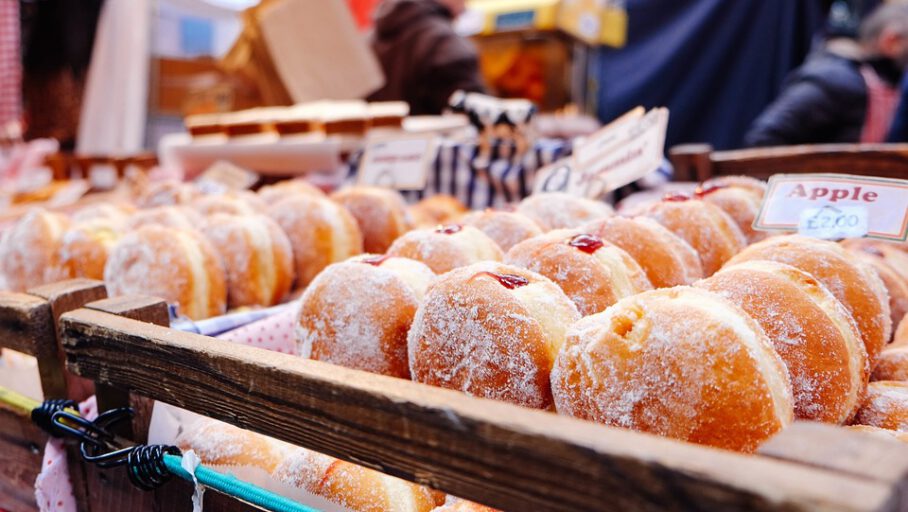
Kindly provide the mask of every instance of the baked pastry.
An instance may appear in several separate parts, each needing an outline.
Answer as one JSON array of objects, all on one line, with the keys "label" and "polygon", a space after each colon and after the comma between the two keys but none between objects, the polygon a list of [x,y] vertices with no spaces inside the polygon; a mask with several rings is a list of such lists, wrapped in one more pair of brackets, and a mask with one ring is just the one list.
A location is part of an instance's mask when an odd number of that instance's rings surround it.
[{"label": "baked pastry", "polygon": [[499,245],[502,250],[506,252],[518,243],[533,237],[541,235],[544,231],[531,219],[523,215],[513,212],[494,210],[484,210],[470,213],[462,217],[459,222],[464,225],[475,227],[483,232]]},{"label": "baked pastry", "polygon": [[872,377],[872,381],[904,381],[908,382],[908,346],[903,346],[888,347],[883,350],[878,358],[877,363],[873,370]]},{"label": "baked pastry", "polygon": [[356,220],[363,235],[363,244],[365,252],[380,254],[386,252],[393,241],[411,228],[411,223],[407,213],[407,206],[401,194],[394,190],[377,187],[355,186],[342,189],[334,193],[330,197],[347,209]]},{"label": "baked pastry", "polygon": [[655,220],[691,245],[699,254],[705,277],[711,275],[733,256],[746,246],[746,239],[732,218],[718,207],[682,194],[674,194],[660,201],[644,207],[640,213]]},{"label": "baked pastry", "polygon": [[888,439],[895,439],[904,442],[908,442],[908,433],[904,432],[863,425],[853,425],[846,427],[847,429],[872,435],[879,438]]},{"label": "baked pastry", "polygon": [[184,205],[189,203],[201,193],[194,185],[175,180],[165,180],[167,181],[150,182],[142,192],[136,199],[136,205],[140,208],[149,208],[163,206]]},{"label": "baked pastry", "polygon": [[884,381],[876,381],[868,385],[863,403],[854,419],[853,424],[870,426],[902,432],[908,432],[908,382]]},{"label": "baked pastry", "polygon": [[793,416],[791,385],[783,362],[758,324],[742,310],[720,296],[704,290],[682,286],[646,292],[624,299],[601,313],[584,318],[572,326],[552,372],[552,386],[556,408],[559,413],[615,426],[738,451],[751,452],[762,442],[792,422]]},{"label": "baked pastry", "polygon": [[429,229],[414,230],[405,234],[393,242],[387,252],[388,255],[414,259],[424,263],[437,274],[442,274],[456,268],[487,260],[501,261],[503,253],[495,242],[478,229],[458,224],[451,224]]},{"label": "baked pastry", "polygon": [[270,185],[266,185],[260,188],[257,192],[259,198],[269,205],[275,204],[276,202],[298,194],[303,195],[312,195],[320,197],[326,196],[322,190],[302,179],[294,179],[281,181]]},{"label": "baked pastry", "polygon": [[769,237],[769,232],[755,230],[752,226],[761,208],[762,194],[757,194],[751,189],[734,186],[722,185],[705,185],[697,188],[694,193],[695,197],[720,208],[733,219],[749,243],[754,243]]},{"label": "baked pastry", "polygon": [[456,198],[449,195],[442,194],[428,197],[409,207],[408,212],[415,228],[427,228],[456,221],[468,209]]},{"label": "baked pastry", "polygon": [[293,255],[289,240],[283,230],[269,217],[258,214],[243,216],[218,213],[207,218],[201,230],[221,259],[225,272],[228,294],[228,305],[231,309],[246,306],[270,306],[281,302],[290,291],[294,280]]},{"label": "baked pastry", "polygon": [[498,512],[498,510],[473,502],[452,496],[448,495],[444,504],[432,510],[432,512]]},{"label": "baked pastry", "polygon": [[191,423],[180,434],[176,440],[177,446],[183,451],[193,450],[203,464],[210,465],[237,466],[249,466],[272,472],[283,457],[281,449],[283,445],[272,439],[256,433],[244,430],[226,423],[205,418]]},{"label": "baked pastry", "polygon": [[60,249],[64,235],[69,226],[69,221],[65,216],[38,208],[30,210],[6,230],[0,233],[0,289],[23,292],[30,288],[42,285],[52,281],[58,276]]},{"label": "baked pastry", "polygon": [[615,215],[612,207],[603,202],[577,197],[564,193],[541,193],[531,195],[525,198],[518,204],[516,212],[526,216],[533,220],[545,231],[556,229],[571,228],[578,227],[587,222],[604,217]]},{"label": "baked pastry", "polygon": [[195,211],[187,207],[173,206],[163,206],[140,210],[127,219],[125,230],[129,231],[134,230],[147,225],[156,225],[178,229],[189,230],[194,230],[199,228],[203,222],[203,217]]},{"label": "baked pastry", "polygon": [[705,189],[716,187],[734,187],[747,189],[761,199],[763,198],[767,189],[767,182],[749,176],[739,175],[733,175],[731,176],[721,176],[709,179],[702,183],[701,187]]},{"label": "baked pastry", "polygon": [[557,283],[577,307],[580,314],[584,316],[600,312],[622,298],[651,289],[652,285],[641,267],[628,253],[596,236],[573,230],[554,230],[544,235],[527,240],[516,245],[506,254],[505,262],[540,274]]},{"label": "baked pastry", "polygon": [[199,232],[154,225],[147,225],[125,235],[112,248],[104,270],[104,279],[109,295],[116,296],[139,294],[160,297],[169,303],[178,305],[180,313],[195,321],[225,313],[227,296],[224,269],[211,244]]},{"label": "baked pastry", "polygon": [[880,351],[890,337],[892,328],[887,292],[879,276],[870,268],[852,256],[836,243],[795,235],[773,237],[752,245],[732,259],[729,265],[759,259],[776,261],[793,266],[810,274],[825,286],[845,307],[853,316],[859,328],[872,368]]},{"label": "baked pastry", "polygon": [[698,253],[685,241],[655,221],[645,217],[630,218],[614,216],[591,222],[581,227],[581,231],[595,235],[623,249],[642,267],[653,286],[657,288],[688,285],[703,277],[703,270]]},{"label": "baked pastry", "polygon": [[839,424],[848,420],[860,404],[861,394],[869,376],[867,354],[857,326],[850,314],[834,296],[811,275],[788,265],[772,261],[755,260],[727,267],[706,280],[700,281],[696,286],[716,293],[740,307],[760,325],[785,363],[790,377],[795,404],[795,418]]},{"label": "baked pastry", "polygon": [[71,219],[72,223],[76,224],[97,219],[102,219],[114,226],[119,228],[125,225],[129,217],[136,212],[136,208],[131,205],[123,203],[105,203],[107,202],[90,205],[80,209],[72,214]]},{"label": "baked pastry", "polygon": [[423,263],[413,260],[388,256],[362,255],[343,262],[330,265],[311,282],[301,299],[297,336],[300,356],[371,372],[409,379],[410,375],[407,354],[407,334],[418,306],[435,274]]},{"label": "baked pastry", "polygon": [[899,275],[891,264],[885,259],[859,249],[857,250],[850,250],[854,256],[876,271],[888,293],[889,299],[890,315],[893,326],[897,326],[902,319],[908,312],[908,281]]},{"label": "baked pastry", "polygon": [[908,315],[900,321],[894,334],[892,342],[887,348],[893,348],[897,347],[908,346]]},{"label": "baked pastry", "polygon": [[363,252],[363,238],[355,219],[346,209],[324,196],[296,194],[278,202],[268,210],[268,215],[279,224],[289,238],[293,253],[297,288],[303,288],[320,272],[329,264],[347,259],[352,256]]},{"label": "baked pastry", "polygon": [[557,285],[540,275],[517,267],[494,262],[482,262],[454,270],[438,278],[429,288],[425,298],[418,310],[408,336],[408,350],[411,378],[418,382],[462,391],[471,395],[500,400],[535,408],[551,408],[552,404],[549,376],[552,364],[569,325],[580,318],[576,307]]},{"label": "baked pastry", "polygon": [[85,221],[73,224],[64,234],[61,240],[57,260],[59,264],[59,276],[55,279],[82,278],[103,280],[104,268],[111,249],[121,235],[121,225],[118,221],[103,217],[97,217]]},{"label": "baked pastry", "polygon": [[266,203],[257,195],[248,191],[230,191],[222,194],[209,194],[200,196],[193,200],[190,206],[199,213],[206,216],[218,213],[225,213],[239,215],[254,215],[258,213],[263,212],[267,209]]}]

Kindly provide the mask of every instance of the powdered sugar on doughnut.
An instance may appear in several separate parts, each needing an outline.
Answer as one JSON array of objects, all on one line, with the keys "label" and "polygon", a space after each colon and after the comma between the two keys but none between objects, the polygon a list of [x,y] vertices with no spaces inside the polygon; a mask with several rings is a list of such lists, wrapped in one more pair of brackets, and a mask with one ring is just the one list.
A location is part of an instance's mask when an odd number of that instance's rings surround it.
[{"label": "powdered sugar on doughnut", "polygon": [[605,203],[577,197],[562,193],[542,193],[529,196],[521,201],[517,208],[517,212],[528,217],[534,221],[544,230],[571,228],[577,227],[587,222],[614,214],[614,209]]},{"label": "powdered sugar on doughnut", "polygon": [[25,291],[30,288],[44,284],[59,277],[58,251],[64,233],[69,224],[68,219],[58,214],[52,213],[39,208],[30,210],[11,227],[5,231],[0,239],[0,270],[7,287],[13,291]]},{"label": "powdered sugar on doughnut", "polygon": [[436,229],[413,230],[396,239],[386,253],[390,255],[414,259],[423,262],[437,274],[441,274],[457,268],[481,261],[500,261],[503,257],[502,251],[494,241],[479,230],[471,226],[464,226],[456,232],[449,234],[440,232]]},{"label": "powdered sugar on doughnut", "polygon": [[892,381],[881,381],[872,383],[868,386],[865,400],[854,420],[854,424],[871,426],[904,432],[908,432],[908,383]]},{"label": "powdered sugar on doughnut", "polygon": [[481,212],[474,212],[462,218],[460,223],[475,227],[482,231],[498,244],[501,249],[506,252],[515,245],[530,238],[541,235],[543,231],[532,219],[518,213],[488,210]]}]

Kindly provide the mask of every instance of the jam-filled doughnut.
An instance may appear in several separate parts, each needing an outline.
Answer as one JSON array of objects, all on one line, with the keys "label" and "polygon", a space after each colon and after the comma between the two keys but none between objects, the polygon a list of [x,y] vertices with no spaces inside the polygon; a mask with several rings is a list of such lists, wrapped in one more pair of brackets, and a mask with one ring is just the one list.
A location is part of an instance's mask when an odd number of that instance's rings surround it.
[{"label": "jam-filled doughnut", "polygon": [[196,321],[225,313],[227,294],[224,269],[211,244],[197,231],[183,230],[156,225],[147,225],[125,235],[112,248],[104,270],[104,280],[110,296],[135,295],[149,295],[159,297],[172,304],[178,304],[180,313]]},{"label": "jam-filled doughnut", "polygon": [[457,268],[481,261],[500,261],[503,257],[503,253],[496,243],[481,231],[473,227],[456,224],[449,224],[430,229],[413,230],[396,239],[387,251],[389,255],[414,259],[424,263],[438,275]]},{"label": "jam-filled doughnut", "polygon": [[752,225],[760,210],[762,195],[755,194],[753,190],[735,186],[713,185],[705,185],[697,188],[694,192],[695,197],[718,207],[728,214],[736,223],[746,238],[748,243],[753,243],[764,239],[770,236],[769,232],[755,230]]},{"label": "jam-filled doughnut", "polygon": [[204,418],[192,422],[177,437],[176,444],[183,451],[193,450],[202,462],[207,465],[240,466],[248,466],[258,468],[270,473],[284,457],[283,450],[290,446],[262,435],[242,429],[220,421]]},{"label": "jam-filled doughnut", "polygon": [[68,217],[38,208],[30,210],[0,235],[0,288],[20,292],[50,282],[56,278],[60,267],[59,252],[63,237],[69,225]]},{"label": "jam-filled doughnut", "polygon": [[746,239],[732,218],[718,207],[682,194],[676,194],[665,197],[662,201],[651,204],[643,208],[640,213],[655,220],[691,245],[699,254],[705,277],[711,275],[733,256],[746,246]]},{"label": "jam-filled doughnut", "polygon": [[177,229],[190,230],[194,230],[199,228],[203,221],[203,217],[198,213],[190,208],[178,206],[161,206],[141,210],[130,216],[126,223],[126,230],[134,230],[147,225],[158,225]]},{"label": "jam-filled doughnut", "polygon": [[259,198],[269,205],[275,204],[277,202],[291,197],[295,195],[308,195],[322,197],[326,196],[322,190],[302,179],[294,179],[292,180],[286,180],[261,187],[257,192]]},{"label": "jam-filled doughnut", "polygon": [[457,198],[449,195],[442,194],[426,198],[409,207],[408,211],[414,226],[418,228],[426,228],[433,227],[440,224],[445,224],[453,222],[464,213],[468,210]]},{"label": "jam-filled doughnut", "polygon": [[736,304],[760,324],[787,367],[795,398],[795,418],[839,424],[849,419],[858,406],[869,372],[866,350],[856,324],[850,314],[834,296],[812,276],[791,266],[776,262],[756,260],[727,267],[706,280],[700,281],[696,286],[716,293]]},{"label": "jam-filled doughnut", "polygon": [[552,373],[552,385],[556,408],[559,413],[615,426],[733,450],[752,452],[762,442],[789,424],[793,418],[793,398],[785,365],[758,324],[742,310],[720,296],[704,290],[684,286],[650,291],[626,298],[601,313],[584,318],[571,327]]},{"label": "jam-filled doughnut", "polygon": [[773,237],[750,246],[730,261],[729,265],[759,259],[776,261],[793,266],[810,274],[828,288],[831,293],[849,310],[858,325],[872,367],[880,351],[890,337],[892,327],[887,292],[879,276],[870,268],[852,256],[836,243],[794,235]]},{"label": "jam-filled doughnut", "polygon": [[527,240],[516,245],[506,255],[505,262],[540,274],[557,283],[577,307],[578,311],[584,316],[600,312],[624,297],[652,289],[651,284],[642,268],[629,254],[618,247],[594,235],[575,230],[554,230],[544,235]]},{"label": "jam-filled doughnut", "polygon": [[767,182],[749,176],[735,175],[729,176],[721,176],[709,179],[702,183],[701,187],[705,189],[715,187],[734,187],[747,189],[757,197],[762,199],[767,189]]},{"label": "jam-filled doughnut", "polygon": [[329,197],[344,207],[356,219],[363,236],[364,252],[380,254],[386,252],[393,241],[411,228],[411,222],[408,215],[406,203],[400,193],[394,190],[378,187],[354,186],[339,190]]},{"label": "jam-filled doughnut", "polygon": [[877,381],[908,381],[908,346],[896,346],[892,347],[888,347],[882,351],[873,370],[872,380]]},{"label": "jam-filled doughnut", "polygon": [[268,208],[266,204],[257,194],[247,191],[231,191],[220,194],[209,194],[200,196],[192,201],[190,205],[194,210],[203,215],[212,215],[218,213],[224,213],[238,215],[254,215],[258,213],[263,212]]},{"label": "jam-filled doughnut", "polygon": [[886,381],[876,381],[868,385],[863,403],[854,419],[853,424],[870,426],[902,432],[908,432],[908,382]]},{"label": "jam-filled doughnut", "polygon": [[861,250],[849,250],[854,256],[875,270],[882,281],[888,293],[889,299],[890,315],[893,326],[897,326],[908,312],[908,281],[898,274],[893,266],[885,259]]},{"label": "jam-filled doughnut", "polygon": [[459,222],[465,225],[472,226],[482,231],[500,246],[503,251],[507,251],[516,244],[533,237],[541,235],[544,231],[531,219],[523,215],[513,212],[493,210],[486,210],[471,213],[461,218]]},{"label": "jam-filled doughnut", "polygon": [[580,317],[576,307],[557,285],[541,275],[516,267],[494,262],[483,262],[454,270],[438,278],[429,288],[425,298],[418,310],[408,336],[408,350],[411,378],[418,382],[462,391],[475,396],[506,401],[527,407],[550,408],[552,404],[549,376],[552,364],[569,325]]},{"label": "jam-filled doughnut", "polygon": [[410,378],[407,350],[407,334],[418,306],[435,274],[423,263],[410,259],[386,256],[363,255],[329,266],[314,279],[302,296],[297,331],[300,355],[346,367],[403,378]]},{"label": "jam-filled doughnut", "polygon": [[659,288],[691,284],[704,276],[698,253],[685,241],[655,221],[645,217],[630,218],[614,216],[590,222],[579,229],[597,236],[619,247],[625,251],[640,264],[653,286]]},{"label": "jam-filled doughnut", "polygon": [[338,204],[323,196],[298,194],[280,201],[268,210],[268,215],[277,222],[287,235],[291,244],[294,260],[297,288],[303,288],[322,270],[329,264],[347,259],[352,256],[363,252],[363,238],[355,219],[348,211]]},{"label": "jam-filled doughnut", "polygon": [[60,273],[58,279],[74,278],[78,277],[99,280],[103,280],[104,267],[111,249],[122,234],[122,228],[118,221],[102,217],[97,217],[85,221],[73,224],[63,235],[58,254],[58,260]]},{"label": "jam-filled doughnut", "polygon": [[269,217],[259,214],[243,216],[218,213],[208,217],[203,224],[202,231],[220,257],[226,273],[229,308],[247,306],[269,306],[279,303],[291,290],[294,279],[293,255],[289,240],[283,230]]},{"label": "jam-filled doughnut", "polygon": [[593,220],[614,215],[614,209],[606,203],[578,197],[563,193],[542,193],[531,195],[522,200],[515,211],[532,219],[545,231],[556,229],[573,228]]}]

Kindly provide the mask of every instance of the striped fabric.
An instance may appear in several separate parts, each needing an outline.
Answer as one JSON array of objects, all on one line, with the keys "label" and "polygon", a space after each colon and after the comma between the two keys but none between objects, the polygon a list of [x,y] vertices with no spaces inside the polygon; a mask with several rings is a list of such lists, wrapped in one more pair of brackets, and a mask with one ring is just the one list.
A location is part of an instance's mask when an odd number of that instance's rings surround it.
[{"label": "striped fabric", "polygon": [[883,81],[871,67],[866,65],[861,67],[861,73],[867,87],[868,96],[867,107],[864,124],[862,130],[860,142],[865,143],[880,143],[885,142],[899,101],[899,93],[898,88]]},{"label": "striped fabric", "polygon": [[17,122],[21,120],[21,87],[22,71],[20,55],[20,31],[19,0],[0,0],[0,133],[9,122]]}]

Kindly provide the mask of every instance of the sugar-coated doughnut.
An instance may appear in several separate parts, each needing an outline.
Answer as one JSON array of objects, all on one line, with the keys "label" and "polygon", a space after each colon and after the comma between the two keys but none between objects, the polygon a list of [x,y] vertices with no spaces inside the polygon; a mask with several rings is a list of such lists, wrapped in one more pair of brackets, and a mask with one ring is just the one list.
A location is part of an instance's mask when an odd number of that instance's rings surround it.
[{"label": "sugar-coated doughnut", "polygon": [[663,200],[644,207],[640,213],[655,220],[691,245],[699,255],[705,276],[711,275],[716,271],[729,259],[746,246],[746,239],[732,218],[717,206],[680,194],[667,197]]},{"label": "sugar-coated doughnut", "polygon": [[175,180],[162,181],[149,183],[136,200],[136,205],[141,208],[149,208],[161,206],[184,205],[189,203],[201,193],[194,185]]},{"label": "sugar-coated doughnut", "polygon": [[863,403],[854,419],[853,424],[870,426],[902,432],[908,432],[908,382],[886,381],[876,381],[868,385]]},{"label": "sugar-coated doughnut", "polygon": [[178,229],[191,230],[198,229],[203,220],[202,216],[190,208],[178,206],[161,206],[140,210],[129,217],[126,223],[126,230],[134,230],[147,225],[158,225]]},{"label": "sugar-coated doughnut", "polygon": [[896,346],[894,347],[888,347],[882,351],[873,370],[872,376],[872,380],[877,381],[908,381],[908,346]]},{"label": "sugar-coated doughnut", "polygon": [[500,246],[505,252],[518,243],[533,237],[541,235],[543,231],[533,220],[519,213],[495,210],[484,210],[470,213],[462,217],[458,222],[464,225],[472,226],[482,231]]},{"label": "sugar-coated doughnut", "polygon": [[892,321],[892,326],[897,326],[902,319],[908,312],[908,280],[901,277],[887,260],[861,250],[851,250],[852,254],[857,258],[875,270],[882,281],[888,293],[889,297],[890,316]]},{"label": "sugar-coated doughnut", "polygon": [[734,187],[747,189],[759,198],[762,199],[767,189],[767,184],[766,182],[750,176],[736,175],[730,176],[721,176],[709,179],[701,184],[702,188],[721,187]]},{"label": "sugar-coated doughnut", "polygon": [[762,442],[792,422],[793,416],[793,398],[785,365],[758,324],[742,310],[720,296],[704,290],[684,286],[650,291],[624,299],[601,313],[584,318],[572,326],[552,372],[552,385],[556,408],[559,413],[625,428],[728,449],[751,452]]},{"label": "sugar-coated doughnut", "polygon": [[73,224],[64,234],[61,240],[58,257],[59,269],[60,273],[58,279],[74,278],[78,277],[99,280],[103,280],[104,267],[111,249],[121,235],[121,225],[118,221],[103,217],[96,217],[88,220]]},{"label": "sugar-coated doughnut", "polygon": [[52,281],[57,277],[59,266],[59,251],[63,237],[69,225],[69,220],[65,216],[38,208],[30,210],[0,235],[0,289],[23,292],[30,288],[42,285]]},{"label": "sugar-coated doughnut", "polygon": [[203,224],[202,232],[213,246],[223,265],[227,281],[228,297],[228,307],[233,308],[245,306],[269,306],[279,303],[291,290],[294,279],[293,253],[287,236],[277,223],[265,215],[257,214],[240,216],[223,213],[218,213],[208,217]]},{"label": "sugar-coated doughnut", "polygon": [[453,222],[468,209],[456,198],[449,195],[442,194],[426,198],[409,207],[408,211],[415,227],[422,228],[427,228],[442,224]]},{"label": "sugar-coated doughnut", "polygon": [[72,223],[76,224],[97,219],[103,219],[118,227],[125,225],[127,219],[137,210],[134,206],[124,203],[107,203],[105,202],[83,207],[72,214],[71,219]]},{"label": "sugar-coated doughnut", "polygon": [[268,215],[278,223],[288,236],[292,248],[297,279],[296,288],[303,288],[322,270],[329,264],[347,259],[352,256],[363,252],[363,238],[355,219],[346,209],[324,196],[310,195],[294,195],[273,205],[268,211]]},{"label": "sugar-coated doughnut", "polygon": [[642,268],[629,254],[618,247],[596,236],[577,230],[555,230],[515,245],[506,255],[505,262],[540,274],[557,283],[577,307],[580,314],[584,316],[600,312],[622,298],[651,289],[651,284]]},{"label": "sugar-coated doughnut", "polygon": [[429,229],[423,229],[410,231],[394,241],[386,253],[390,255],[414,259],[424,263],[437,274],[442,274],[456,268],[487,260],[501,261],[503,253],[496,243],[481,231],[473,227],[456,224],[451,224]]},{"label": "sugar-coated doughnut", "polygon": [[630,218],[614,216],[591,222],[581,227],[582,231],[593,234],[621,248],[637,261],[646,273],[648,278],[654,287],[659,288],[690,284],[703,277],[702,263],[697,252],[685,241],[655,221],[645,217]]},{"label": "sugar-coated doughnut", "polygon": [[266,204],[257,194],[247,191],[230,191],[220,194],[208,194],[200,196],[194,199],[190,205],[193,209],[203,215],[212,215],[218,213],[225,213],[239,215],[254,215],[257,213],[264,212],[267,208]]},{"label": "sugar-coated doughnut", "polygon": [[294,179],[281,181],[270,185],[266,185],[260,188],[257,192],[258,196],[267,204],[271,205],[281,200],[297,195],[309,195],[321,197],[325,196],[324,191],[302,179]]},{"label": "sugar-coated doughnut", "polygon": [[523,199],[518,205],[516,211],[532,219],[545,231],[556,229],[571,228],[578,227],[587,222],[600,218],[614,215],[614,209],[606,203],[578,197],[563,193],[543,193],[531,195]]},{"label": "sugar-coated doughnut", "polygon": [[850,312],[858,325],[872,367],[880,351],[890,337],[892,327],[887,292],[879,276],[870,268],[852,256],[836,243],[794,235],[773,237],[750,246],[730,261],[729,265],[757,259],[771,260],[791,265],[810,274],[827,287],[830,291]]},{"label": "sugar-coated doughnut", "polygon": [[839,424],[848,420],[860,404],[861,394],[868,378],[869,370],[866,351],[857,326],[850,314],[834,296],[811,275],[786,264],[770,261],[754,260],[725,268],[708,279],[698,282],[696,286],[717,293],[741,308],[760,324],[787,367],[795,398],[795,418]]},{"label": "sugar-coated doughnut", "polygon": [[436,493],[425,487],[316,452],[298,447],[284,458],[273,472],[273,476],[281,482],[307,491],[355,512],[429,512],[437,505]]},{"label": "sugar-coated doughnut", "polygon": [[498,510],[490,507],[449,495],[443,505],[436,508],[431,512],[498,512]]},{"label": "sugar-coated doughnut", "polygon": [[435,274],[423,263],[405,258],[371,255],[363,255],[329,266],[310,283],[301,299],[297,337],[300,355],[346,367],[403,378],[410,378],[407,350],[407,335],[417,308]]},{"label": "sugar-coated doughnut", "polygon": [[408,350],[411,378],[418,382],[462,391],[475,396],[501,400],[529,407],[551,408],[552,400],[549,379],[551,367],[569,325],[580,317],[576,307],[559,287],[543,276],[517,267],[494,262],[482,262],[455,270],[438,278],[430,287],[423,302],[418,309],[408,337]]},{"label": "sugar-coated doughnut", "polygon": [[202,462],[207,465],[248,466],[262,469],[271,473],[284,456],[282,452],[283,444],[265,436],[253,432],[247,431],[226,423],[206,418],[191,423],[178,436],[176,443],[182,451],[193,450]]},{"label": "sugar-coated doughnut", "polygon": [[896,330],[891,344],[886,348],[892,348],[904,346],[908,346],[908,316],[905,316],[899,323]]},{"label": "sugar-coated doughnut", "polygon": [[411,221],[408,216],[406,203],[400,193],[395,190],[377,187],[355,186],[339,190],[329,197],[342,205],[356,219],[363,236],[364,252],[380,254],[386,252],[393,241],[411,228]]},{"label": "sugar-coated doughnut", "polygon": [[694,195],[705,202],[715,205],[728,214],[736,223],[746,238],[748,243],[753,243],[764,239],[770,236],[769,232],[756,230],[751,226],[759,213],[761,202],[761,195],[754,194],[753,190],[735,186],[709,185],[699,187],[695,190]]},{"label": "sugar-coated doughnut", "polygon": [[846,428],[853,431],[865,433],[873,435],[879,438],[888,439],[895,439],[904,442],[908,442],[908,433],[864,425],[854,425],[846,427]]},{"label": "sugar-coated doughnut", "polygon": [[111,250],[104,271],[104,280],[110,296],[135,295],[149,295],[159,297],[172,304],[178,304],[180,313],[194,320],[202,319],[223,314],[226,308],[227,295],[224,269],[211,244],[199,232],[172,228],[156,225],[147,225],[127,234],[120,238]]}]

